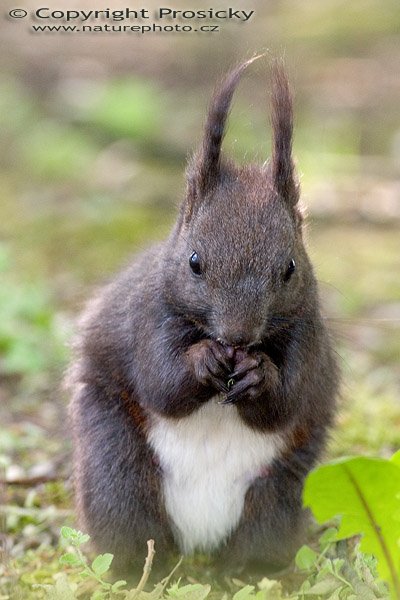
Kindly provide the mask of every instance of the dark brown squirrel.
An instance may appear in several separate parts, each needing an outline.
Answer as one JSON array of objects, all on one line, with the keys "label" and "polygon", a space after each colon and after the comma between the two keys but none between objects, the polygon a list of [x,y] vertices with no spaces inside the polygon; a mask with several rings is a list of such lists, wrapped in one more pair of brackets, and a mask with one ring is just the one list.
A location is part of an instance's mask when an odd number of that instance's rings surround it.
[{"label": "dark brown squirrel", "polygon": [[142,563],[146,540],[153,538],[159,558],[173,551],[189,554],[197,550],[214,555],[216,563],[238,570],[258,563],[273,570],[289,563],[303,538],[305,517],[301,500],[304,478],[321,454],[334,413],[338,382],[338,369],[320,310],[316,280],[302,240],[302,215],[298,207],[299,189],[292,157],[292,100],[284,67],[277,61],[272,68],[272,156],[268,164],[239,166],[221,157],[221,146],[231,100],[239,78],[252,59],[233,69],[216,89],[207,116],[202,144],[187,169],[187,191],[170,237],[138,257],[90,303],[84,316],[68,383],[74,392],[71,407],[75,453],[75,481],[78,512],[83,528],[89,532],[97,550],[114,553],[116,570],[125,572]]}]

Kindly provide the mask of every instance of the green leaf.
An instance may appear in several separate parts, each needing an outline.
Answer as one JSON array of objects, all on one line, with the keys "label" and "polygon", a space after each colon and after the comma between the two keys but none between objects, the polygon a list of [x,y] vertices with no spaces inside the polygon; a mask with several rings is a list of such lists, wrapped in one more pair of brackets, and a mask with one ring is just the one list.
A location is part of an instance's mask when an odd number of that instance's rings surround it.
[{"label": "green leaf", "polygon": [[59,562],[62,564],[70,566],[76,566],[81,565],[81,561],[79,557],[76,554],[72,553],[65,553],[60,557]]},{"label": "green leaf", "polygon": [[346,560],[342,559],[336,558],[332,560],[334,574],[339,575],[340,575],[343,565],[344,567],[345,561]]},{"label": "green leaf", "polygon": [[90,536],[87,534],[83,534],[80,532],[78,532],[79,534],[77,538],[76,539],[76,545],[81,545],[89,541],[90,540]]},{"label": "green leaf", "polygon": [[258,583],[259,591],[256,595],[256,600],[262,599],[273,600],[282,600],[283,597],[282,592],[282,585],[280,581],[269,579],[265,577]]},{"label": "green leaf", "polygon": [[67,576],[63,573],[55,575],[56,581],[55,585],[50,585],[36,586],[45,590],[45,596],[46,600],[76,600],[78,596],[75,593],[77,589],[77,584],[69,582]]},{"label": "green leaf", "polygon": [[342,587],[338,587],[328,599],[329,600],[341,600],[343,588]]},{"label": "green leaf", "polygon": [[70,527],[64,526],[62,527],[61,528],[60,533],[63,538],[69,540],[71,537],[73,535],[77,532],[76,531]]},{"label": "green leaf", "polygon": [[113,559],[113,554],[105,553],[106,554],[101,554],[96,557],[93,561],[91,567],[96,575],[100,576],[107,572],[109,569]]},{"label": "green leaf", "polygon": [[334,577],[332,576],[327,576],[322,580],[313,585],[309,590],[303,593],[310,595],[315,595],[317,596],[325,594],[331,594],[339,588],[343,587],[343,583]]},{"label": "green leaf", "polygon": [[320,568],[317,577],[319,581],[321,579],[328,574],[336,575],[335,574],[335,572],[332,560],[330,559],[325,559],[322,564]]},{"label": "green leaf", "polygon": [[395,464],[400,467],[400,450],[398,450],[391,458],[390,460]]},{"label": "green leaf", "polygon": [[323,533],[319,539],[319,542],[321,550],[323,550],[329,545],[337,540],[337,528],[333,527],[330,527]]},{"label": "green leaf", "polygon": [[254,586],[248,585],[242,588],[242,589],[235,593],[232,600],[245,600],[248,598],[253,598],[254,596],[253,591],[254,593]]},{"label": "green leaf", "polygon": [[338,540],[361,534],[360,550],[373,555],[378,559],[378,571],[381,577],[390,584],[393,599],[400,597],[400,548],[398,544],[400,537],[400,521],[397,517],[400,509],[400,469],[395,461],[374,458],[360,457],[340,459],[327,464],[311,472],[306,481],[304,492],[304,505],[310,507],[319,523],[325,522],[338,515],[342,516],[337,535]]},{"label": "green leaf", "polygon": [[311,569],[315,562],[318,557],[317,553],[308,546],[304,544],[298,551],[296,555],[295,560],[296,565],[300,570],[304,570],[306,571]]},{"label": "green leaf", "polygon": [[311,588],[311,584],[309,580],[307,578],[302,584],[299,591],[303,594],[307,592]]},{"label": "green leaf", "polygon": [[114,593],[120,590],[120,588],[124,587],[127,583],[125,580],[118,580],[112,585],[111,590]]},{"label": "green leaf", "polygon": [[105,600],[110,597],[109,596],[108,593],[102,590],[95,590],[92,595],[91,594],[90,600]]},{"label": "green leaf", "polygon": [[211,590],[211,585],[192,584],[181,587],[177,584],[168,589],[168,597],[181,598],[187,600],[203,600],[207,597]]},{"label": "green leaf", "polygon": [[75,546],[80,546],[80,545],[89,541],[90,537],[88,534],[84,534],[80,531],[67,526],[63,526],[60,531],[61,537],[65,539]]}]

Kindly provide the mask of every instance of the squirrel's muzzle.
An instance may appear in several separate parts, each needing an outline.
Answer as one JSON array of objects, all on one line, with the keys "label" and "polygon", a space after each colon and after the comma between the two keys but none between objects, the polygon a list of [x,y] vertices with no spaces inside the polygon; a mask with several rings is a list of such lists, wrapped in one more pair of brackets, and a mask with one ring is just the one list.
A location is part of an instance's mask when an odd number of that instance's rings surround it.
[{"label": "squirrel's muzzle", "polygon": [[249,337],[240,332],[222,337],[217,337],[218,341],[227,346],[231,346],[235,348],[244,348],[256,342]]},{"label": "squirrel's muzzle", "polygon": [[217,338],[218,341],[227,346],[231,346],[237,348],[244,348],[259,344],[262,338],[262,327],[251,325],[253,324],[247,324],[242,327],[229,327],[219,331]]}]

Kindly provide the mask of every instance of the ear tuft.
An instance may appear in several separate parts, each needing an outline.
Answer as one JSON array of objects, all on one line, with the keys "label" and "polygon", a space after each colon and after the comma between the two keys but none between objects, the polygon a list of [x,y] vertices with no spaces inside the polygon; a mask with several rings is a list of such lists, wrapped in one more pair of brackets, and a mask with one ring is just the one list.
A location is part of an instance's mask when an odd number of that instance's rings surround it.
[{"label": "ear tuft", "polygon": [[293,116],[292,98],[286,73],[282,61],[275,61],[272,70],[272,105],[271,115],[273,139],[272,150],[272,175],[274,187],[278,193],[290,206],[294,206],[297,202],[299,198],[299,188],[295,172],[292,156]]},{"label": "ear tuft", "polygon": [[218,182],[221,172],[221,147],[225,131],[226,124],[234,91],[244,70],[262,55],[254,57],[239,65],[230,72],[215,89],[209,108],[205,123],[203,139],[200,149],[189,164],[188,173],[188,192],[189,202],[199,200],[212,190]]}]

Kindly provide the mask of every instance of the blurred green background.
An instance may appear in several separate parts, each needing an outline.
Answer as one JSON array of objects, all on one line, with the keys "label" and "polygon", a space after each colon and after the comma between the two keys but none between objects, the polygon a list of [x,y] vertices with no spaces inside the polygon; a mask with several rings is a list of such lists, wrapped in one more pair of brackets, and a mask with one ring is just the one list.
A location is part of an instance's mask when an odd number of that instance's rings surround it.
[{"label": "blurred green background", "polygon": [[[270,0],[236,1],[234,9],[255,9],[255,17],[246,24],[223,24],[219,34],[32,34],[27,21],[2,19],[0,45],[0,125],[4,138],[0,150],[0,459],[7,479],[70,475],[70,443],[65,421],[66,399],[59,389],[76,318],[86,298],[133,254],[168,232],[183,193],[185,160],[199,140],[206,107],[214,82],[235,62],[262,50],[268,56],[251,67],[239,86],[224,148],[239,161],[265,160],[269,154],[268,59],[284,55],[295,94],[296,128],[294,149],[302,179],[303,200],[308,209],[307,243],[321,284],[321,292],[344,374],[341,409],[329,449],[330,456],[357,452],[387,455],[400,446],[400,108],[400,6],[397,0]],[[7,522],[15,555],[28,545],[29,534]],[[4,501],[26,504],[26,495],[7,487]],[[68,9],[100,9],[93,0],[69,1]],[[29,10],[40,6],[31,0],[20,3]],[[174,8],[194,8],[185,2],[175,0]],[[45,499],[70,507],[69,499]],[[109,8],[122,8],[119,2],[109,1]],[[151,0],[144,5],[150,9],[160,6]],[[212,8],[226,8],[225,4],[216,0]],[[15,6],[6,0],[3,11]]]}]

